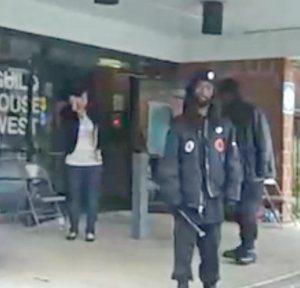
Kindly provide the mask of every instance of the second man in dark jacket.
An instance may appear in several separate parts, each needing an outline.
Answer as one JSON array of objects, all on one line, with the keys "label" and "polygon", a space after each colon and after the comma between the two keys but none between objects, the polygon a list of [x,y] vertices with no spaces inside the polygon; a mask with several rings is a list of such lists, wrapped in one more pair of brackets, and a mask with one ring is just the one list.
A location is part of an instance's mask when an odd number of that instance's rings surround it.
[{"label": "second man in dark jacket", "polygon": [[275,179],[276,175],[271,133],[265,114],[253,104],[246,101],[241,97],[238,83],[232,79],[225,79],[220,84],[219,89],[219,93],[224,105],[224,115],[230,119],[236,128],[237,140],[240,152],[243,169],[243,180],[241,196],[241,201],[238,203],[236,211],[236,218],[239,225],[240,231],[241,244],[236,248],[225,252],[223,257],[235,259],[238,264],[250,264],[256,262],[256,254],[254,250],[254,246],[258,231],[257,222],[257,214],[262,203],[264,184],[264,179]]}]

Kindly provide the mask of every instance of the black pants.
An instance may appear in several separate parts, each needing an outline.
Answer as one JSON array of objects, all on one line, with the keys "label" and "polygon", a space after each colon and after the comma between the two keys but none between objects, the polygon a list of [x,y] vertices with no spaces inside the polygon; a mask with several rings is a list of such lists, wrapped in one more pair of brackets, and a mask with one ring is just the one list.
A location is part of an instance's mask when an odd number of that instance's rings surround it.
[{"label": "black pants", "polygon": [[172,279],[179,281],[188,281],[193,279],[192,270],[191,266],[194,249],[196,243],[199,250],[201,261],[199,268],[199,274],[200,278],[203,283],[212,285],[218,282],[219,278],[219,256],[218,254],[221,237],[221,224],[200,225],[199,227],[206,232],[206,237],[200,238],[190,225],[180,216],[176,214],[175,219],[174,240],[175,260],[174,271],[172,277]]},{"label": "black pants", "polygon": [[95,233],[95,225],[97,218],[98,209],[99,189],[101,179],[101,175],[102,167],[100,166],[67,166],[68,171],[68,175],[69,191],[68,203],[70,222],[71,225],[70,230],[74,232],[78,232],[79,220],[81,210],[82,202],[82,196],[85,196],[86,203],[87,217],[86,233]]},{"label": "black pants", "polygon": [[248,181],[243,183],[242,188],[241,201],[238,203],[236,215],[236,220],[239,225],[240,231],[241,244],[243,248],[247,250],[255,248],[255,240],[257,239],[258,235],[257,215],[259,210],[262,203],[262,199],[264,186],[263,181]]}]

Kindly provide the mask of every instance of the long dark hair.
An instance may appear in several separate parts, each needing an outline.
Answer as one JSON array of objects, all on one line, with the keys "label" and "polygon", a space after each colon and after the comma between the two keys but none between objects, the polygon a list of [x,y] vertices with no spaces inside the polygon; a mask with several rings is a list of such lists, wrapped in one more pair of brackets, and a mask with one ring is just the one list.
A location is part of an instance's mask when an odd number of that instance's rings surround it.
[{"label": "long dark hair", "polygon": [[[72,95],[81,96],[83,92],[87,92],[88,96],[88,103],[86,108],[87,114],[91,120],[94,124],[98,124],[102,122],[103,114],[103,106],[99,97],[97,97],[92,80],[92,76],[91,72],[83,76],[79,79],[75,80],[77,82],[72,85],[72,89],[69,94]],[[62,110],[61,115],[62,117],[67,120],[77,121],[78,117],[77,113],[73,111],[70,103]]]},{"label": "long dark hair", "polygon": [[241,98],[240,87],[239,83],[234,79],[232,78],[227,78],[223,80],[218,84],[218,93],[221,94],[228,94],[237,99],[237,98]]},{"label": "long dark hair", "polygon": [[185,97],[183,105],[183,113],[190,117],[193,116],[193,117],[196,116],[198,107],[197,100],[195,96],[195,89],[197,84],[201,77],[199,76],[202,76],[198,73],[196,74],[194,74],[187,84],[185,90]]},{"label": "long dark hair", "polygon": [[[194,74],[190,81],[188,83],[185,89],[186,94],[185,97],[183,105],[183,113],[189,120],[194,121],[199,117],[198,110],[198,104],[197,100],[195,96],[195,89],[198,82],[203,79],[204,72],[201,72]],[[218,120],[221,118],[222,110],[220,101],[214,97],[216,95],[213,95],[213,99],[210,106],[209,111],[209,116],[211,120]],[[210,82],[213,84],[215,82],[208,80],[204,80]]]},{"label": "long dark hair", "polygon": [[231,100],[224,105],[223,110],[223,116],[230,118],[232,122],[236,125],[252,125],[253,118],[254,108],[253,104],[249,103],[250,102],[244,100],[240,91],[240,85],[236,80],[231,78],[227,78],[220,82],[218,89],[221,97],[223,93],[231,96]]}]

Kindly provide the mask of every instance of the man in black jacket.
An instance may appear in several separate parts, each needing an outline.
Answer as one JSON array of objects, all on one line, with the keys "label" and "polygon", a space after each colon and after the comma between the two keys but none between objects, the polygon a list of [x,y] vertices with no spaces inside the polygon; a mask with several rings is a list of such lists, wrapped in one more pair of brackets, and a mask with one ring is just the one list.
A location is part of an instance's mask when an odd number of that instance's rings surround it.
[{"label": "man in black jacket", "polygon": [[234,259],[239,264],[250,264],[256,262],[256,254],[254,251],[254,246],[258,231],[257,222],[257,214],[262,203],[262,199],[264,186],[264,179],[275,179],[276,175],[274,155],[273,151],[271,134],[267,120],[263,112],[252,104],[242,99],[240,92],[238,83],[232,79],[225,79],[220,83],[219,90],[220,97],[224,104],[224,115],[230,119],[236,128],[237,137],[237,141],[240,152],[243,168],[244,180],[242,185],[241,200],[237,205],[236,214],[236,219],[240,228],[240,233],[241,243],[236,249],[225,251],[223,257]]},{"label": "man in black jacket", "polygon": [[[234,202],[240,200],[240,187],[241,179],[239,155],[235,138],[235,130],[230,122],[222,118],[217,103],[213,103],[214,87],[214,74],[211,70],[197,73],[187,88],[183,115],[175,119],[173,125],[168,133],[164,158],[160,162],[159,168],[161,191],[167,203],[171,208],[174,214],[175,222],[174,236],[175,262],[174,272],[172,278],[178,281],[178,288],[187,288],[192,277],[191,264],[195,242],[199,249],[201,260],[199,274],[205,288],[215,288],[219,279],[219,261],[218,252],[221,236],[221,224],[224,218],[223,201]],[[195,227],[201,229],[206,235],[202,238],[196,231]],[[189,218],[182,217],[181,211]]]}]

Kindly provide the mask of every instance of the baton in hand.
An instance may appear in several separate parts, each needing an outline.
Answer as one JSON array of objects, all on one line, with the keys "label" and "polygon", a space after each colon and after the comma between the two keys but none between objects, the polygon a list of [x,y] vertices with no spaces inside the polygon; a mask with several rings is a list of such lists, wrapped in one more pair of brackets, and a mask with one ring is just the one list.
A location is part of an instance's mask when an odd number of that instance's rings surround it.
[{"label": "baton in hand", "polygon": [[178,208],[178,212],[182,217],[183,218],[189,223],[192,228],[196,231],[200,238],[204,237],[207,234],[190,218],[183,210],[179,209]]}]

